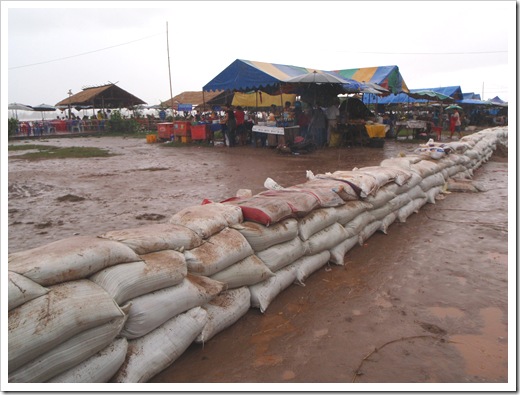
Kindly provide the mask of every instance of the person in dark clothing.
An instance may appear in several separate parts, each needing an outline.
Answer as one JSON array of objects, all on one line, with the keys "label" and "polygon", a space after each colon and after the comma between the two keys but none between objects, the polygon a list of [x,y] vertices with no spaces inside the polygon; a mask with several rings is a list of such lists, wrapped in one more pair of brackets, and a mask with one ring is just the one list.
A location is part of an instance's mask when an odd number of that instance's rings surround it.
[{"label": "person in dark clothing", "polygon": [[228,105],[226,108],[225,113],[224,122],[226,126],[226,135],[228,142],[228,147],[234,147],[236,144],[236,120],[234,112],[232,106]]}]

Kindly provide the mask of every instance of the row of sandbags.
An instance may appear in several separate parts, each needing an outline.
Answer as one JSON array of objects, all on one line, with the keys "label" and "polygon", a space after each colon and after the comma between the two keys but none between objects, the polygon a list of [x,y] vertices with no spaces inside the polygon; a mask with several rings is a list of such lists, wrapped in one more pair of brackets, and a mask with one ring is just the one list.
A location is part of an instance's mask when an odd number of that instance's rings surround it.
[{"label": "row of sandbags", "polygon": [[84,236],[65,239],[33,249],[9,255],[9,382],[145,382],[171,364],[194,342],[203,343],[238,320],[252,307],[264,312],[275,297],[293,283],[303,285],[307,277],[328,263],[343,265],[345,254],[357,244],[362,244],[377,231],[385,233],[394,221],[403,222],[426,203],[434,203],[450,178],[472,178],[473,170],[489,159],[498,144],[507,145],[507,128],[482,131],[446,145],[445,154],[435,160],[422,153],[383,160],[379,166],[315,175],[308,171],[307,182],[287,188],[281,187],[248,197],[234,197],[218,203],[209,201],[182,210],[172,216],[167,223],[109,232],[97,237]]}]

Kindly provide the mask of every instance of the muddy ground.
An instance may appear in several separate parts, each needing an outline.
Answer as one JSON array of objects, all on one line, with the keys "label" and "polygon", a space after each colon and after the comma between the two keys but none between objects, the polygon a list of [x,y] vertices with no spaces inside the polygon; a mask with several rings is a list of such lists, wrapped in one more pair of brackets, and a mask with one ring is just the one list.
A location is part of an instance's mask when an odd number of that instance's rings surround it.
[{"label": "muddy ground", "polygon": [[[220,390],[231,383],[286,383],[276,390],[299,388],[303,390],[354,389],[348,383],[429,383],[428,390],[435,390],[431,383],[462,383],[484,388],[482,383],[490,383],[490,391],[517,378],[509,373],[508,336],[508,153],[499,151],[475,173],[474,180],[484,191],[476,193],[450,193],[434,204],[428,204],[404,223],[395,222],[386,234],[376,233],[362,246],[356,246],[345,256],[345,266],[326,266],[312,275],[304,287],[292,285],[275,299],[264,314],[253,308],[234,325],[219,334],[203,346],[194,344],[171,366],[150,380],[161,389],[181,388],[196,389],[200,383],[215,383],[205,390]],[[8,207],[8,252],[24,250],[76,235],[97,235],[107,231],[167,221],[174,212],[207,199],[220,201],[235,195],[238,189],[249,189],[255,194],[264,190],[263,183],[268,176],[285,187],[305,181],[306,169],[318,173],[379,164],[383,159],[414,151],[417,145],[403,142],[387,141],[384,148],[353,148],[324,149],[308,155],[281,155],[272,149],[245,147],[190,147],[168,148],[160,144],[147,144],[145,139],[83,137],[41,140],[36,143],[64,146],[92,146],[105,148],[118,155],[106,158],[29,161],[16,159],[19,152],[9,152]],[[246,390],[262,390],[261,386],[246,386]],[[10,144],[25,144],[29,141],[17,141]],[[300,387],[300,383],[320,383]]]}]

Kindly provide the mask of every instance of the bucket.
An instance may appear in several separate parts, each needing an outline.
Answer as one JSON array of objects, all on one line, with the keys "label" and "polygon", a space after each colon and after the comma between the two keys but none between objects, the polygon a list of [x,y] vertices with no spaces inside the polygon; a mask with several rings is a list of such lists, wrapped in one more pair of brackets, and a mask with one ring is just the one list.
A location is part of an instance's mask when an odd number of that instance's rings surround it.
[{"label": "bucket", "polygon": [[156,135],[154,134],[148,134],[150,135],[146,135],[146,139],[147,143],[155,143],[156,141]]}]

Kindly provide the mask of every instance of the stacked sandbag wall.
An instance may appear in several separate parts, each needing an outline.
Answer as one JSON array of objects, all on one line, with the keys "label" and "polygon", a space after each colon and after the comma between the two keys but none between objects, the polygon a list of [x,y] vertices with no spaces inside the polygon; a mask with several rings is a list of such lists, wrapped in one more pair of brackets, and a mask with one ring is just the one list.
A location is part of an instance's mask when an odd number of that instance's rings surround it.
[{"label": "stacked sandbag wall", "polygon": [[471,179],[474,170],[487,161],[499,144],[507,146],[507,128],[493,128],[467,136],[458,141],[422,148],[417,154],[382,160],[380,165],[315,175],[309,172],[307,182],[287,188],[269,189],[255,196],[230,198],[222,202],[207,201],[174,214],[167,223],[109,232],[96,237],[82,236],[62,240],[30,250],[9,254],[8,382],[145,382],[170,365],[194,342],[203,343],[238,320],[253,307],[264,313],[275,297],[292,284],[304,285],[308,276],[328,263],[343,265],[345,254],[357,244],[362,244],[377,231],[385,233],[394,221],[404,222],[427,203],[434,204],[437,196],[444,192],[448,180],[455,178]]}]

